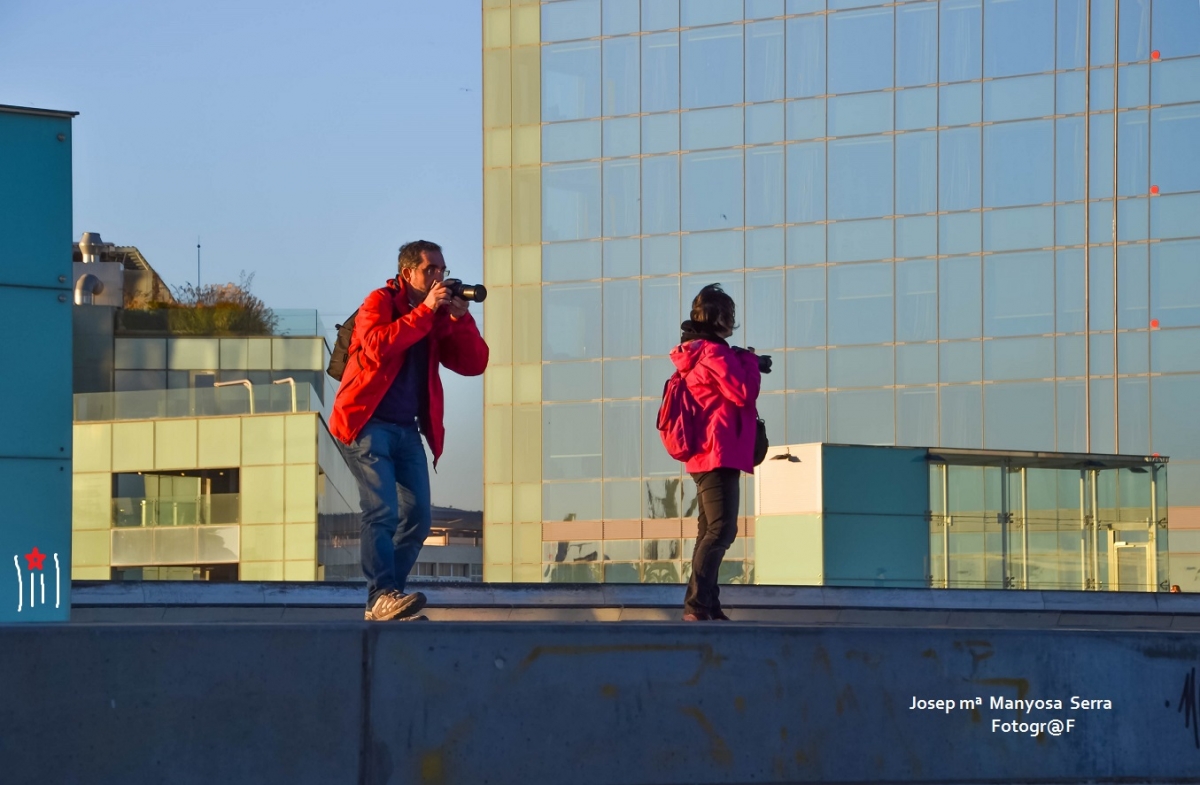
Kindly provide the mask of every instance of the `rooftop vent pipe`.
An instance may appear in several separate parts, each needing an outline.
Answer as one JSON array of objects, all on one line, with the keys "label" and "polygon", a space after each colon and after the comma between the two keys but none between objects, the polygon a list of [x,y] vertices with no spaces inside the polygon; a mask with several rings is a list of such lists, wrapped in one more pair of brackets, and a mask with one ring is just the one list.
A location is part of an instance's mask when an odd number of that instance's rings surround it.
[{"label": "rooftop vent pipe", "polygon": [[84,232],[79,245],[83,263],[95,263],[99,261],[100,249],[104,244],[99,233],[91,232]]},{"label": "rooftop vent pipe", "polygon": [[74,303],[77,305],[89,305],[94,304],[94,297],[104,291],[104,285],[100,278],[90,273],[86,273],[78,278],[74,287]]}]

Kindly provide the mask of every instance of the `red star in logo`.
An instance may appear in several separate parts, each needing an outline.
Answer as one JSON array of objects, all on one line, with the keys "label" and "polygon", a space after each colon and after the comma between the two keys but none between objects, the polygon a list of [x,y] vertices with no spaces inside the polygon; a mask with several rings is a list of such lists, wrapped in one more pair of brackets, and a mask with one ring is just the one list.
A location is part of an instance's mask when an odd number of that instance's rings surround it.
[{"label": "red star in logo", "polygon": [[31,553],[25,555],[28,565],[28,569],[33,570],[43,570],[43,563],[46,555],[39,552],[37,547],[35,546]]}]

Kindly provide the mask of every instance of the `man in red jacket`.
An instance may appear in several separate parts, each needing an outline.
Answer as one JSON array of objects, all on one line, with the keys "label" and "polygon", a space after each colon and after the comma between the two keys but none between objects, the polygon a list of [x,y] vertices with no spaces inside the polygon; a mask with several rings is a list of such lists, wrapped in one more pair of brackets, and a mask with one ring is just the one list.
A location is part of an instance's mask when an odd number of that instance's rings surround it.
[{"label": "man in red jacket", "polygon": [[484,373],[490,353],[463,299],[452,297],[443,282],[447,270],[439,244],[421,240],[400,247],[398,276],[370,294],[357,312],[348,360],[331,416],[330,427],[358,484],[360,493],[362,566],[368,585],[366,620],[383,621],[413,616],[426,604],[422,592],[404,593],[406,581],[430,530],[432,515],[427,457],[420,435],[425,434],[436,465],[444,446],[444,399],[439,374],[440,365],[467,377]]}]

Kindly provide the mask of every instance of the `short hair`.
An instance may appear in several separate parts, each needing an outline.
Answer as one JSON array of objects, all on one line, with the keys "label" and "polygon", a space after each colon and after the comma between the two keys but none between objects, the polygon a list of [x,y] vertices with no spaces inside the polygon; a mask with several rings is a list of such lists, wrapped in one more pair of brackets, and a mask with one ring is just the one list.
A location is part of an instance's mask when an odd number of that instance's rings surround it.
[{"label": "short hair", "polygon": [[735,304],[731,296],[726,293],[719,284],[710,284],[701,289],[692,302],[690,318],[694,322],[707,324],[717,328],[725,328],[732,332],[737,326],[735,322]]},{"label": "short hair", "polygon": [[423,240],[416,240],[402,245],[399,250],[398,261],[398,269],[415,268],[419,266],[425,253],[442,252],[442,247],[434,242]]}]

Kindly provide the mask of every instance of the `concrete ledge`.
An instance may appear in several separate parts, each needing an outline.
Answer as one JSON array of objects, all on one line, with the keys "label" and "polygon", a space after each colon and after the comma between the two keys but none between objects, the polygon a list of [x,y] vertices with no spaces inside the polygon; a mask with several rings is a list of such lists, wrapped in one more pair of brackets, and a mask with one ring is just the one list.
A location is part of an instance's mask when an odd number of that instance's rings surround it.
[{"label": "concrete ledge", "polygon": [[[607,783],[944,783],[1198,782],[1200,757],[1194,734],[1195,665],[1200,656],[1200,634],[1151,631],[1109,632],[784,627],[755,624],[515,624],[419,623],[360,623],[189,625],[0,625],[0,689],[10,709],[0,715],[0,766],[6,782],[147,783],[293,785],[340,783]],[[1072,721],[1062,734],[996,731],[992,723]],[[1063,709],[992,707],[992,698],[1061,700]],[[1070,709],[1070,696],[1110,700],[1112,709]],[[952,700],[951,709],[913,710],[913,699]]]}]

